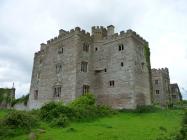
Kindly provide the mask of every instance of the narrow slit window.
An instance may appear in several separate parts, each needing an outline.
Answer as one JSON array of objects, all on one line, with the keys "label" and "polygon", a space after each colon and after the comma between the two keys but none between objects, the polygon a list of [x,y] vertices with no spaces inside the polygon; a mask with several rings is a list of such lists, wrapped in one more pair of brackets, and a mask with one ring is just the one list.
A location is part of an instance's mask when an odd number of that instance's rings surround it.
[{"label": "narrow slit window", "polygon": [[61,86],[56,86],[55,88],[54,86],[54,91],[53,96],[54,98],[58,98],[61,97],[61,90],[62,92]]},{"label": "narrow slit window", "polygon": [[34,100],[37,100],[38,98],[38,90],[35,90],[34,93]]},{"label": "narrow slit window", "polygon": [[158,90],[156,90],[156,94],[159,94],[161,92]]},{"label": "narrow slit window", "polygon": [[110,81],[109,82],[110,87],[114,87],[114,80],[112,80]]},{"label": "narrow slit window", "polygon": [[83,95],[86,95],[84,94],[89,93],[89,87],[90,89],[89,85],[83,85]]},{"label": "narrow slit window", "polygon": [[87,72],[88,70],[88,62],[81,62],[81,72]]}]

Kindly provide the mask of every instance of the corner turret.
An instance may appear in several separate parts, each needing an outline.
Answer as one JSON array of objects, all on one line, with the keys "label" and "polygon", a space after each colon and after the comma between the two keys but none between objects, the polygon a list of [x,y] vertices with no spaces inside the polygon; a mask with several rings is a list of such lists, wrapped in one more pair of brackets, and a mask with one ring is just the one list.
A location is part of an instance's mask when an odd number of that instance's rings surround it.
[{"label": "corner turret", "polygon": [[106,28],[105,28],[102,26],[98,27],[100,26],[95,27],[97,26],[93,26],[92,29],[92,34],[94,41],[102,40],[103,38],[107,36],[107,32]]}]

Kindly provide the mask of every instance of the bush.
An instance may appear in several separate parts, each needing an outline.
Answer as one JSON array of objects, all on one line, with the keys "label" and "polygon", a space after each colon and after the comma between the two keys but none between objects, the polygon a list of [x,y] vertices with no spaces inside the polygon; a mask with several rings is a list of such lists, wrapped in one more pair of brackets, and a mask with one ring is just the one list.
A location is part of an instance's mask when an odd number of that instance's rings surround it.
[{"label": "bush", "polygon": [[102,117],[115,114],[117,113],[117,111],[107,106],[103,105],[98,105],[97,108],[97,113],[99,117]]},{"label": "bush", "polygon": [[69,120],[67,116],[63,114],[62,114],[57,118],[53,119],[52,123],[51,124],[52,126],[65,127],[69,124]]},{"label": "bush", "polygon": [[95,105],[96,100],[94,95],[89,93],[86,94],[82,96],[81,96],[73,101],[69,104],[69,107],[74,108],[83,107],[81,106]]},{"label": "bush", "polygon": [[30,129],[35,127],[39,125],[37,119],[31,115],[26,112],[20,111],[13,111],[11,112],[0,121],[0,139],[4,139],[5,137],[9,137],[19,135],[24,133],[28,133],[30,130]]},{"label": "bush", "polygon": [[135,108],[134,112],[139,113],[147,113],[154,112],[159,109],[151,105],[138,105],[136,109]]},{"label": "bush", "polygon": [[69,120],[74,121],[87,121],[95,119],[99,117],[107,116],[113,114],[114,114],[115,111],[114,111],[110,108],[106,106],[97,106],[95,103],[95,97],[91,94],[88,94],[81,96],[73,101],[67,106],[66,106],[61,103],[59,103],[51,102],[43,106],[40,111],[40,116],[42,120],[49,121],[53,121],[52,125],[53,124],[54,124],[58,126],[57,124],[61,122],[63,122],[64,121],[60,119],[64,118],[61,116],[66,116]]},{"label": "bush", "polygon": [[21,98],[15,99],[11,101],[11,106],[13,107],[15,104],[20,103],[24,103],[24,106],[25,104],[26,106],[29,99],[29,94],[25,95],[24,94]]},{"label": "bush", "polygon": [[7,127],[12,128],[23,128],[29,130],[34,127],[38,125],[36,118],[31,115],[30,116],[27,112],[19,111],[13,111],[11,112],[6,116],[5,117],[2,121],[1,119],[1,124]]},{"label": "bush", "polygon": [[71,107],[65,106],[61,103],[60,103],[51,102],[43,106],[40,110],[40,115],[41,119],[45,120],[46,121],[50,121],[54,119],[54,118],[58,118],[61,114],[65,114],[68,118],[73,119],[73,118],[75,114],[73,110],[74,109],[69,108]]}]

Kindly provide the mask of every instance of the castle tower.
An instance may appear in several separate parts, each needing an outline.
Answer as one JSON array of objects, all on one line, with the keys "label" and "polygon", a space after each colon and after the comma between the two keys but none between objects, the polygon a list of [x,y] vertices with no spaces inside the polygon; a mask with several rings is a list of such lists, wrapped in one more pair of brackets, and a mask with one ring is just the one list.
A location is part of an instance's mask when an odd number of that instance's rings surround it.
[{"label": "castle tower", "polygon": [[112,25],[108,26],[107,27],[107,36],[110,36],[114,34],[114,28],[116,28]]},{"label": "castle tower", "polygon": [[171,97],[170,80],[169,72],[168,68],[162,68],[160,69],[152,69],[152,75],[153,91],[153,102],[162,106],[166,106],[170,104],[171,104]]},{"label": "castle tower", "polygon": [[92,34],[94,41],[102,40],[103,38],[107,36],[107,32],[106,28],[105,28],[102,26],[93,26],[92,29]]}]

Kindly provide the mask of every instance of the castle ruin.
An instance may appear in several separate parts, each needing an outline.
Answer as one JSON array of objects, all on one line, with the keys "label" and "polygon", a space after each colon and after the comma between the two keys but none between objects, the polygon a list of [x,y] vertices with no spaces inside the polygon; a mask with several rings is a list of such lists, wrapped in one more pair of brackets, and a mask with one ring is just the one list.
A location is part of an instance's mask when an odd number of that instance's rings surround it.
[{"label": "castle ruin", "polygon": [[151,73],[147,59],[150,56],[146,56],[145,51],[145,47],[148,47],[148,42],[132,30],[122,31],[119,34],[115,32],[115,26],[111,25],[106,28],[101,26],[92,27],[91,34],[78,27],[69,31],[66,31],[61,29],[58,36],[52,39],[48,40],[46,44],[42,43],[39,51],[35,53],[30,90],[29,102],[28,103],[29,109],[40,108],[45,103],[49,101],[61,101],[67,103],[80,96],[88,92],[93,93],[96,97],[98,104],[105,104],[117,109],[126,108],[132,109],[139,105],[151,105],[151,85],[150,81],[151,77],[150,73]]}]

